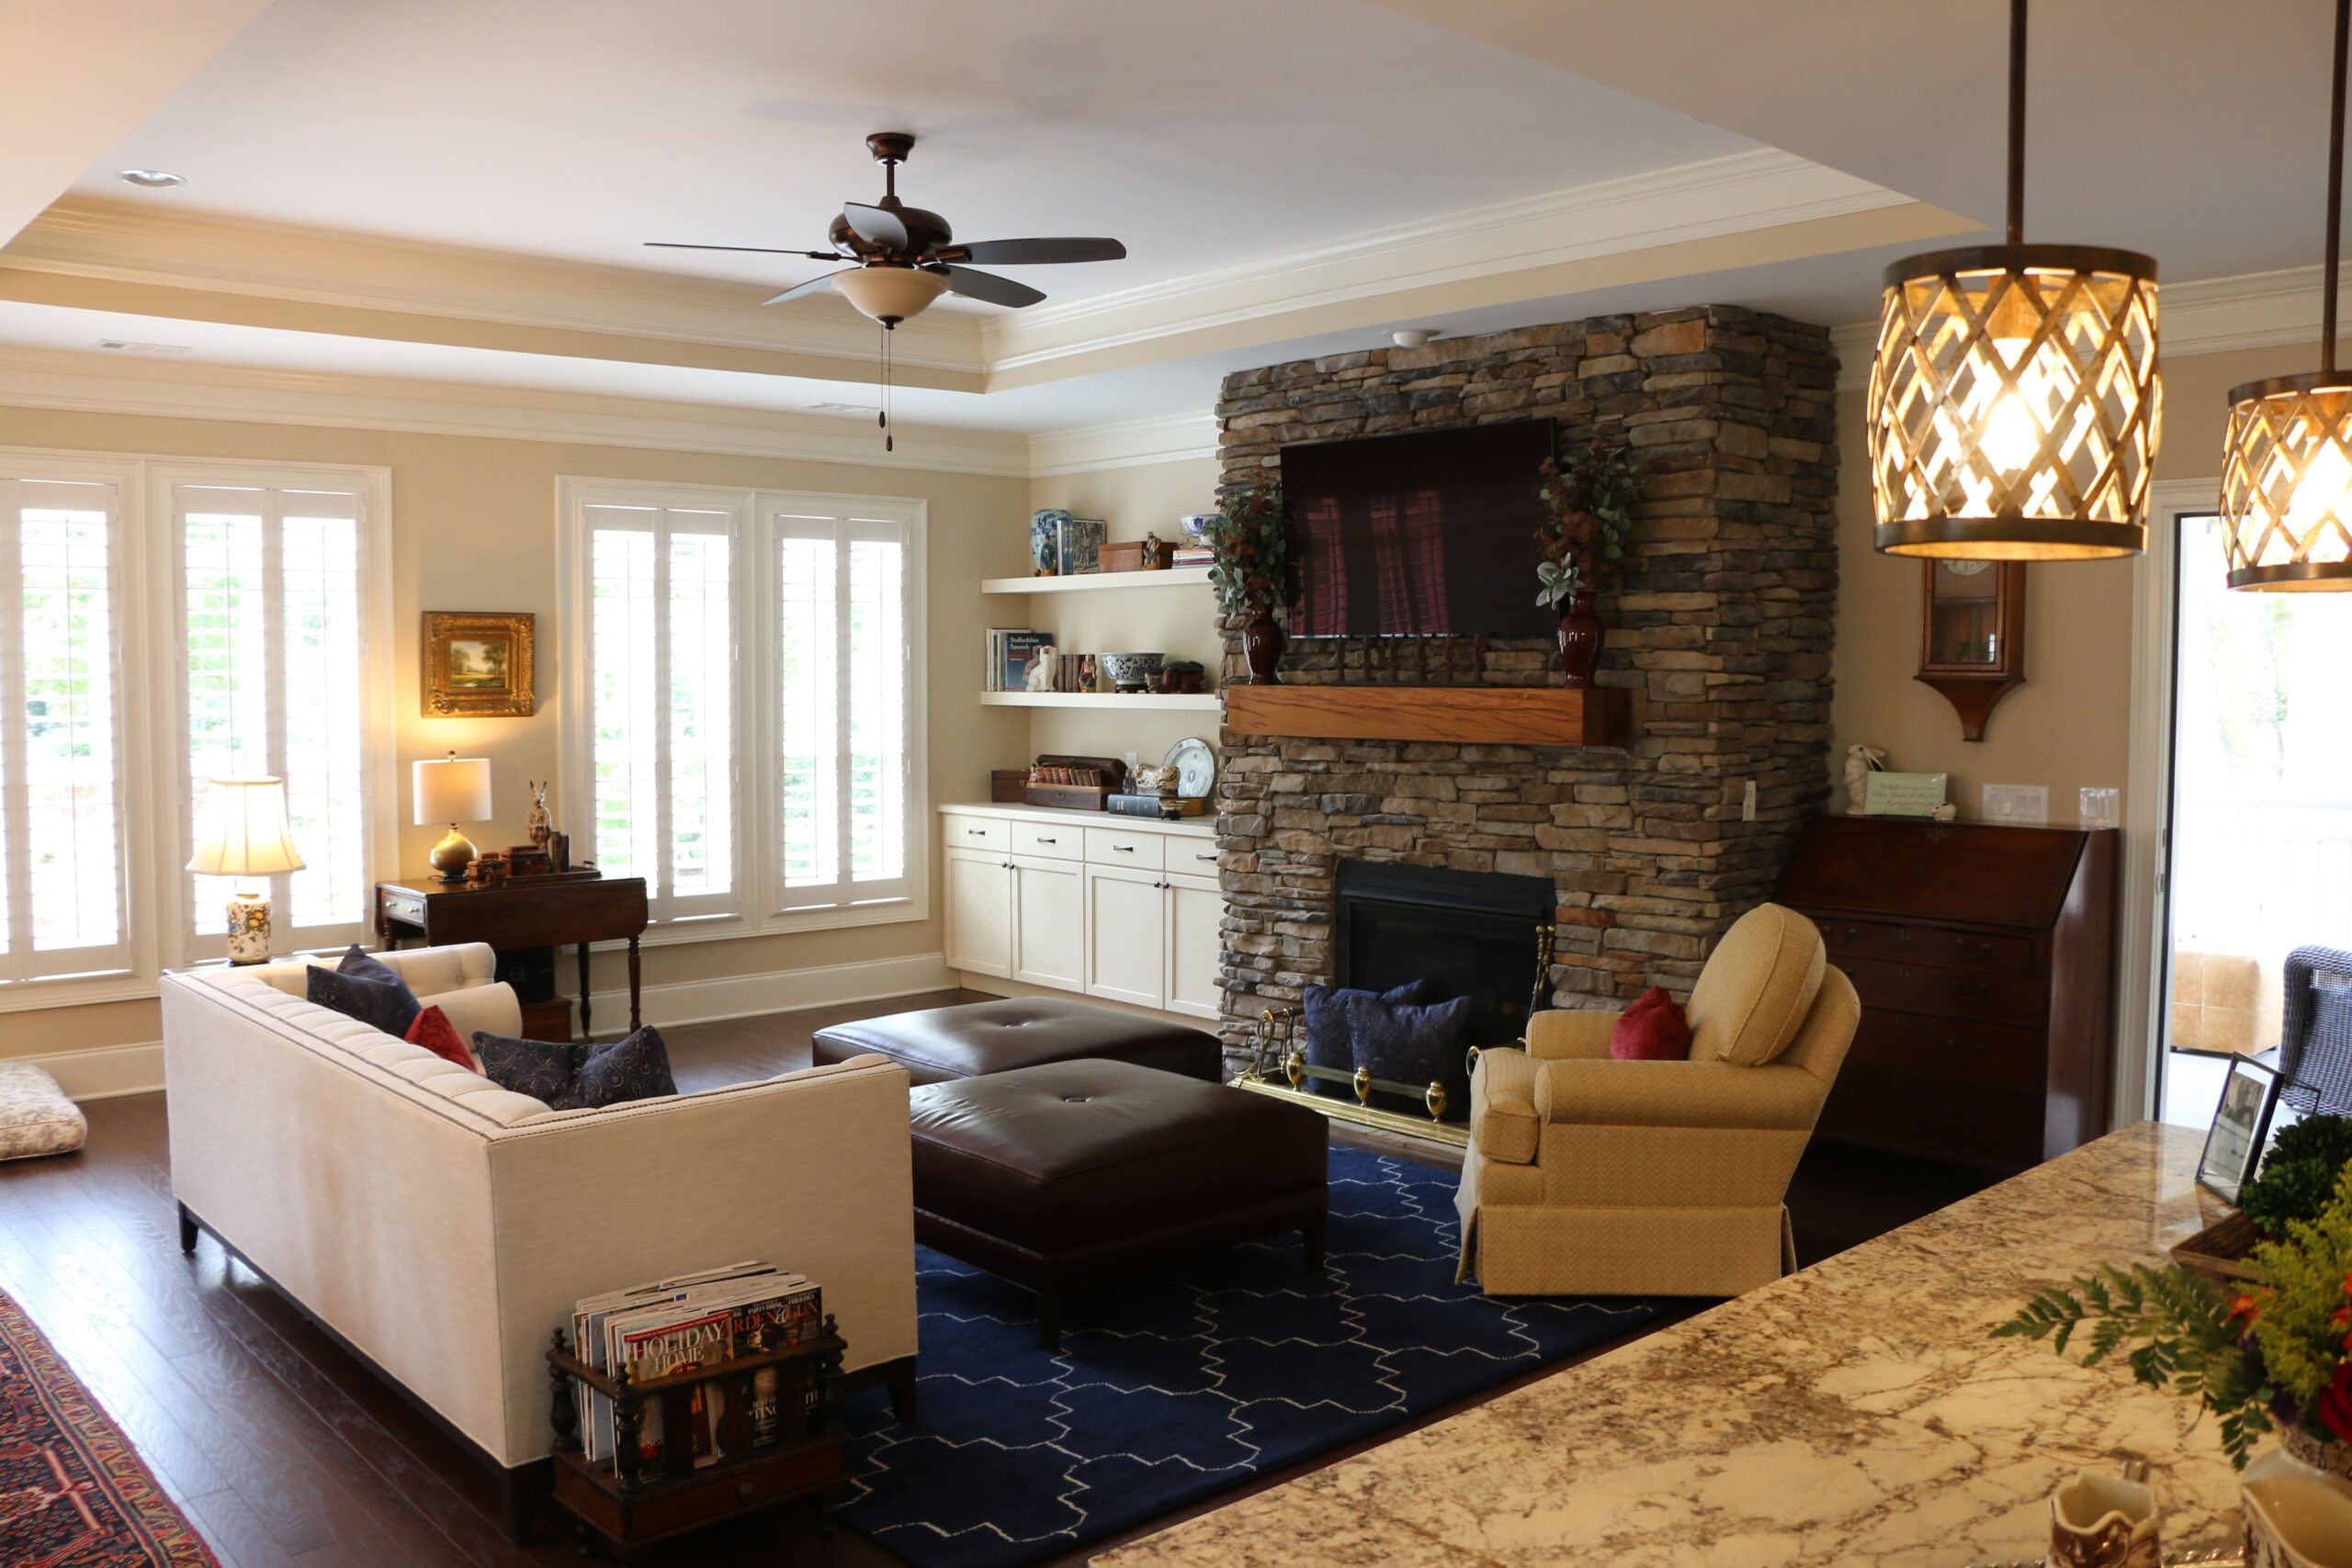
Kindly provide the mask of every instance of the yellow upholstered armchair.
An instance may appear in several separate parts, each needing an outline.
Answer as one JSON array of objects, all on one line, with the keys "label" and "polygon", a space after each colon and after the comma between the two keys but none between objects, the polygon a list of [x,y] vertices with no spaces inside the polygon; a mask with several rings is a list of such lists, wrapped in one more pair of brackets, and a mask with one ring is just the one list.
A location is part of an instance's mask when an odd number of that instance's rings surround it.
[{"label": "yellow upholstered armchair", "polygon": [[1471,1140],[1456,1200],[1464,1234],[1460,1278],[1475,1273],[1487,1294],[1601,1294],[1735,1295],[1794,1269],[1785,1191],[1859,1023],[1859,1002],[1849,978],[1827,964],[1818,929],[1797,912],[1768,902],[1736,921],[1705,964],[1687,1007],[1692,1043],[1688,1061],[1619,1061],[1608,1055],[1616,1012],[1554,1010],[1532,1016],[1525,1048],[1481,1053],[1471,1081]]}]

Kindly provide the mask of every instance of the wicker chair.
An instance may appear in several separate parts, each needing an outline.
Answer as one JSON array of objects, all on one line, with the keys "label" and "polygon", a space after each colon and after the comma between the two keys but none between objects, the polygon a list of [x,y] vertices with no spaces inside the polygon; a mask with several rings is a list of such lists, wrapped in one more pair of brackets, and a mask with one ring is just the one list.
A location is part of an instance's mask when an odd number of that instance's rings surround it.
[{"label": "wicker chair", "polygon": [[2352,1115],[2352,1007],[2318,1005],[2320,987],[2352,987],[2352,953],[2315,946],[2298,948],[2286,958],[2282,1035],[2278,1064],[2282,1081],[2281,1100],[2299,1111]]}]

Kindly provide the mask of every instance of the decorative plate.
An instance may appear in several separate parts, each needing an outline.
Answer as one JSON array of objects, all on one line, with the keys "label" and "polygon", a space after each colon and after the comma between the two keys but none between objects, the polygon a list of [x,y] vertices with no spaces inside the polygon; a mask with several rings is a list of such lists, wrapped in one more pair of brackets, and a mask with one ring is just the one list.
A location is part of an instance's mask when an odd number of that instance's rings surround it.
[{"label": "decorative plate", "polygon": [[1165,756],[1164,764],[1176,770],[1178,794],[1184,798],[1204,798],[1212,792],[1216,775],[1216,765],[1213,751],[1205,741],[1197,738],[1188,738],[1176,743]]}]

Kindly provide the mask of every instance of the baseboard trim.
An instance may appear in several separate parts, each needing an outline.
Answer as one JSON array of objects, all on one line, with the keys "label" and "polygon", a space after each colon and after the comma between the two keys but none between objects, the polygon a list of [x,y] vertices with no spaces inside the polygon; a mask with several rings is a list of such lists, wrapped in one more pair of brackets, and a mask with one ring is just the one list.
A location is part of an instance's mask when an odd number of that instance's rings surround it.
[{"label": "baseboard trim", "polygon": [[[948,989],[956,983],[940,953],[644,987],[641,1011],[645,1021],[662,1026],[713,1021]],[[85,1101],[161,1090],[164,1081],[162,1043],[154,1041],[22,1057],[50,1072],[71,1100]],[[623,989],[592,994],[593,1020],[599,1034],[608,1036],[627,1022],[628,994]]]},{"label": "baseboard trim", "polygon": [[[942,953],[934,953],[896,958],[643,987],[641,1019],[657,1026],[729,1020],[769,1013],[857,1002],[950,988],[954,983]],[[593,1022],[599,1035],[609,1035],[627,1023],[629,994],[622,988],[592,992]]]},{"label": "baseboard trim", "polygon": [[160,1040],[70,1051],[29,1057],[32,1064],[50,1072],[69,1098],[78,1102],[160,1090],[164,1082],[163,1047]]}]

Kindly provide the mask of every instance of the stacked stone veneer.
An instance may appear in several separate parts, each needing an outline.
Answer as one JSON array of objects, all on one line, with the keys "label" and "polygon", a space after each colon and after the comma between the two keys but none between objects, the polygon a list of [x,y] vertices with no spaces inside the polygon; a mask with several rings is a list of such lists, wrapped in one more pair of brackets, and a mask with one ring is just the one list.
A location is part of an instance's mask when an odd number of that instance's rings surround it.
[{"label": "stacked stone veneer", "polygon": [[[1227,376],[1218,403],[1224,485],[1276,476],[1283,443],[1551,416],[1566,442],[1631,443],[1646,465],[1621,587],[1601,603],[1610,635],[1599,682],[1634,692],[1634,739],[1622,750],[1224,736],[1218,840],[1225,896],[1226,1040],[1238,1053],[1250,1021],[1330,975],[1333,868],[1344,857],[1549,876],[1557,889],[1559,939],[1552,986],[1563,1006],[1616,1006],[1654,982],[1686,995],[1717,934],[1769,892],[1803,818],[1826,797],[1835,556],[1834,357],[1824,328],[1722,306],[1584,321],[1279,365]],[[1434,647],[1364,641],[1295,646],[1284,662],[1283,681],[1556,682],[1553,646],[1522,640]],[[1225,677],[1243,679],[1236,623],[1228,626]],[[1534,592],[1531,559],[1496,562]],[[1752,779],[1759,794],[1755,821],[1743,820],[1741,790]]]}]

